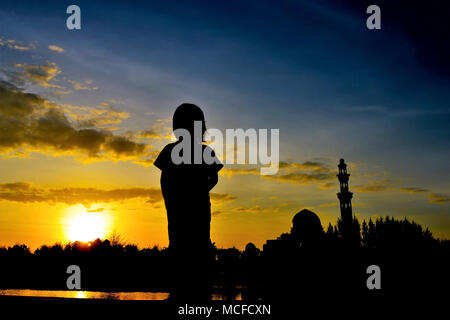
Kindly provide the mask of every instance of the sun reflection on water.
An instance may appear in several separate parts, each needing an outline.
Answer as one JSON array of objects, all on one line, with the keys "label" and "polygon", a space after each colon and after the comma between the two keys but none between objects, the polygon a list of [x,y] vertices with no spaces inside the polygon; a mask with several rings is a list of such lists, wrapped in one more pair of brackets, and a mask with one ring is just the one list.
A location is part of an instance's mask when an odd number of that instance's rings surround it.
[{"label": "sun reflection on water", "polygon": [[0,296],[10,296],[33,297],[62,298],[92,299],[115,300],[165,300],[169,297],[169,293],[165,292],[110,292],[88,291],[51,290],[41,290],[19,289],[6,289],[4,290],[0,289]]}]

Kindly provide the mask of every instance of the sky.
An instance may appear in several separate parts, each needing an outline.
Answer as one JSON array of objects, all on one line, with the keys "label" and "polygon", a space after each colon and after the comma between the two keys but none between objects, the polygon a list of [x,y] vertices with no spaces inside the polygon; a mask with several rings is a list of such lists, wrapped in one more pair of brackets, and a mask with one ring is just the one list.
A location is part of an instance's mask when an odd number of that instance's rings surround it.
[{"label": "sky", "polygon": [[[244,248],[249,241],[260,247],[268,240],[290,230],[292,217],[305,207],[318,214],[325,228],[339,217],[337,167],[340,157],[349,164],[350,190],[354,192],[353,211],[360,220],[382,216],[407,217],[429,228],[437,237],[450,239],[450,132],[448,125],[450,118],[450,50],[446,41],[449,29],[444,8],[432,1],[425,7],[380,1],[382,30],[367,30],[366,3],[359,1],[187,1],[182,4],[172,1],[21,1],[0,4],[0,246],[24,243],[34,249],[41,245],[109,236],[114,232],[127,241],[143,247],[168,245],[166,215],[159,185],[159,170],[152,165],[154,158],[171,139],[171,118],[176,107],[183,102],[195,103],[204,110],[208,128],[280,129],[280,170],[274,176],[261,176],[254,166],[227,165],[220,173],[219,183],[212,191],[212,212],[211,237],[216,246]],[[68,30],[66,8],[75,3],[81,8],[81,30]]]}]

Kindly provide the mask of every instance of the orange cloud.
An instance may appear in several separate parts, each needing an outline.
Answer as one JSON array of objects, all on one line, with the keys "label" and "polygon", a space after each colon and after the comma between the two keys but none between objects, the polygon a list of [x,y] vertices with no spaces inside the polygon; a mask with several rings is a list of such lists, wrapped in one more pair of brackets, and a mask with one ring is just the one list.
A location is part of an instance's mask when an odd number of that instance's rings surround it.
[{"label": "orange cloud", "polygon": [[92,86],[93,81],[91,80],[79,81],[71,80],[67,80],[68,82],[72,84],[74,89],[76,90],[80,90],[93,91],[98,89],[98,87],[94,86]]},{"label": "orange cloud", "polygon": [[434,193],[430,193],[428,197],[429,197],[429,199],[430,203],[441,204],[450,203],[450,196]]},{"label": "orange cloud", "polygon": [[260,169],[254,168],[245,169],[239,168],[229,168],[225,167],[219,172],[221,176],[222,175],[228,176],[230,177],[236,175],[260,175]]},{"label": "orange cloud", "polygon": [[364,185],[358,185],[353,187],[356,191],[361,192],[369,193],[370,192],[381,192],[386,190],[390,187],[391,181],[387,179],[383,179],[385,180],[372,180],[367,183]]},{"label": "orange cloud", "polygon": [[146,139],[165,139],[170,140],[172,136],[172,128],[169,124],[170,121],[171,123],[171,119],[158,119],[156,123],[149,129],[140,131],[136,133],[136,137]]},{"label": "orange cloud", "polygon": [[43,87],[50,87],[63,88],[62,86],[55,84],[50,83],[55,77],[61,73],[61,69],[55,64],[57,63],[47,61],[45,65],[36,65],[18,64],[14,64],[15,67],[20,69],[23,71],[20,73],[16,73],[15,76],[22,81],[26,82],[30,82],[34,84],[39,85]]},{"label": "orange cloud", "polygon": [[123,111],[116,110],[110,103],[105,102],[96,107],[84,106],[73,106],[67,104],[63,105],[64,110],[67,116],[75,121],[78,127],[82,127],[89,128],[95,127],[105,129],[112,131],[112,126],[116,125],[120,125],[124,119],[130,118],[130,113]]},{"label": "orange cloud", "polygon": [[149,129],[150,130],[145,130],[141,131],[138,133],[138,137],[146,139],[159,139],[160,137],[160,136],[155,130]]},{"label": "orange cloud", "polygon": [[62,48],[58,46],[54,45],[49,45],[48,48],[49,50],[54,51],[60,53],[62,53],[66,51]]},{"label": "orange cloud", "polygon": [[25,44],[21,41],[9,39],[6,39],[0,38],[0,46],[4,46],[10,49],[18,50],[22,51],[26,51],[31,50],[36,48],[36,45],[33,43]]},{"label": "orange cloud", "polygon": [[86,212],[93,213],[97,213],[104,212],[105,209],[103,208],[98,208],[96,209],[92,209],[86,210]]}]

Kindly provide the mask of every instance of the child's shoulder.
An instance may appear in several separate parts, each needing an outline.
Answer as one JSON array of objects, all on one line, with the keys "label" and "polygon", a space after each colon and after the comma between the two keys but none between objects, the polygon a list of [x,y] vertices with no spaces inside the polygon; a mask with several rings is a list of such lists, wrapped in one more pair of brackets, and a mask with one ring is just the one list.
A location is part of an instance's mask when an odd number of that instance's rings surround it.
[{"label": "child's shoulder", "polygon": [[170,143],[169,143],[162,149],[161,153],[164,152],[170,152],[172,151],[173,147],[176,147],[174,146],[180,142],[178,141]]},{"label": "child's shoulder", "polygon": [[157,157],[153,164],[158,168],[162,170],[164,168],[170,163],[172,150],[177,143],[178,142],[174,142],[166,145],[161,151]]}]

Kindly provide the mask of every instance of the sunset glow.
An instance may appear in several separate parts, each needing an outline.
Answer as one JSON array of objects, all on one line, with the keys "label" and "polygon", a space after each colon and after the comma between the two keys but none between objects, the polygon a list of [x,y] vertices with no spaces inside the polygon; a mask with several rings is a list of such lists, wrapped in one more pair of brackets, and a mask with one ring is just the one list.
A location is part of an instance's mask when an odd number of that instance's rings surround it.
[{"label": "sunset glow", "polygon": [[83,210],[82,206],[75,206],[69,210],[69,216],[67,226],[67,239],[73,242],[78,241],[87,242],[98,238],[103,239],[108,233],[108,220],[104,213],[98,212],[86,212],[86,210]]},{"label": "sunset glow", "polygon": [[[211,194],[211,239],[217,247],[244,249],[250,241],[261,249],[266,241],[290,230],[293,216],[302,209],[309,209],[318,215],[325,230],[340,217],[338,169],[339,158],[344,158],[349,167],[353,214],[361,221],[384,216],[410,219],[431,231],[436,238],[450,238],[450,180],[449,159],[450,83],[442,72],[450,69],[450,64],[440,65],[449,56],[446,51],[415,42],[408,30],[419,30],[418,38],[427,33],[415,27],[393,32],[385,20],[382,30],[367,30],[363,12],[355,12],[332,1],[294,1],[285,6],[273,1],[264,2],[241,1],[230,7],[228,2],[211,1],[180,5],[136,1],[131,5],[124,1],[82,1],[76,3],[83,9],[81,30],[67,30],[65,6],[29,1],[2,1],[0,12],[0,247],[24,243],[33,251],[43,245],[107,238],[115,231],[121,238],[142,248],[169,245],[167,215],[160,185],[161,171],[152,164],[163,148],[173,141],[173,115],[176,107],[185,102],[196,104],[204,111],[207,129],[217,129],[226,136],[227,130],[269,130],[279,130],[279,170],[274,175],[261,175],[261,165],[226,163]],[[242,152],[224,140],[223,155]],[[251,143],[246,143],[248,157],[257,148]]]}]

